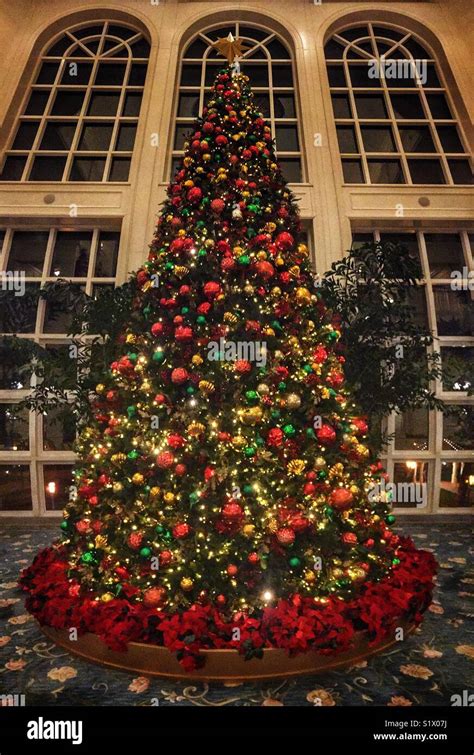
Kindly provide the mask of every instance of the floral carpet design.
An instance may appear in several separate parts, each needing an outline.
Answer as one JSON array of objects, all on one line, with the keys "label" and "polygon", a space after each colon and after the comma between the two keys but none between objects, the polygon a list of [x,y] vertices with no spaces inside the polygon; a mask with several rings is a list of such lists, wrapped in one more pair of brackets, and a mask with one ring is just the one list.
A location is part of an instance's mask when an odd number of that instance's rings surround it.
[{"label": "floral carpet design", "polygon": [[474,692],[474,570],[472,529],[467,522],[452,524],[410,523],[398,529],[412,536],[416,545],[433,552],[440,564],[433,604],[427,612],[423,624],[415,633],[385,653],[347,669],[292,680],[242,684],[208,684],[193,682],[173,682],[95,666],[72,656],[46,639],[34,619],[24,611],[23,594],[17,587],[18,573],[30,563],[35,553],[53,541],[57,532],[56,523],[32,530],[26,524],[5,525],[0,533],[0,695],[24,694],[26,705],[108,705],[255,706],[282,705],[287,706],[380,705],[384,706],[451,705],[451,696]]}]

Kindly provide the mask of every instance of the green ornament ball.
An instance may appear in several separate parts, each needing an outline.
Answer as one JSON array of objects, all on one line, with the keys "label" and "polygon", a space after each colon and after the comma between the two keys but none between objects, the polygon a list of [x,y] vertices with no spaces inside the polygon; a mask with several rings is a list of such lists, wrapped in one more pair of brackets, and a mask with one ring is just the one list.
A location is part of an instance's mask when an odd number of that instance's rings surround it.
[{"label": "green ornament ball", "polygon": [[60,528],[63,530],[67,530],[69,525],[68,522],[69,521],[63,520],[60,525]]},{"label": "green ornament ball", "polygon": [[292,557],[291,559],[290,557],[289,563],[292,568],[297,568],[301,565],[301,561],[300,558],[296,557]]},{"label": "green ornament ball", "polygon": [[81,557],[81,561],[86,564],[90,564],[94,562],[94,557],[92,553],[88,552],[85,552]]},{"label": "green ornament ball", "polygon": [[165,354],[163,350],[158,350],[153,353],[152,360],[153,361],[158,363],[163,361],[165,357]]},{"label": "green ornament ball", "polygon": [[150,548],[145,546],[146,547],[141,548],[140,552],[140,556],[144,558],[148,558],[150,557],[152,552]]},{"label": "green ornament ball", "polygon": [[252,446],[247,446],[244,451],[245,455],[247,458],[251,458],[255,455],[256,451],[256,449]]},{"label": "green ornament ball", "polygon": [[243,486],[243,491],[245,495],[250,495],[254,493],[254,489],[253,489],[252,485],[247,484]]},{"label": "green ornament ball", "polygon": [[140,453],[138,450],[134,449],[127,454],[127,458],[131,460],[135,460],[140,457]]},{"label": "green ornament ball", "polygon": [[390,514],[386,516],[385,520],[387,524],[393,524],[396,520],[396,519],[395,515],[391,514]]},{"label": "green ornament ball", "polygon": [[206,324],[207,321],[205,316],[204,315],[200,315],[196,318],[196,322],[200,325]]},{"label": "green ornament ball", "polygon": [[284,434],[288,437],[292,437],[296,434],[296,430],[294,426],[291,424],[287,424],[283,426],[283,430]]},{"label": "green ornament ball", "polygon": [[254,390],[248,390],[250,391],[246,391],[245,395],[246,399],[249,404],[257,403],[259,400],[259,394]]},{"label": "green ornament ball", "polygon": [[243,254],[238,257],[237,260],[239,263],[240,264],[244,266],[249,265],[250,261],[250,257],[247,255]]}]

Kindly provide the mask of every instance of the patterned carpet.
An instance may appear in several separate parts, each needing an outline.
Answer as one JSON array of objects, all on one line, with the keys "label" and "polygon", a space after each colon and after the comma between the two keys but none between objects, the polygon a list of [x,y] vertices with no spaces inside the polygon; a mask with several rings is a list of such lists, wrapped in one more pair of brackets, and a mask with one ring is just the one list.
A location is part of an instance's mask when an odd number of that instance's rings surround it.
[{"label": "patterned carpet", "polygon": [[351,668],[296,680],[233,685],[174,683],[94,666],[75,658],[45,639],[34,620],[24,610],[22,593],[15,587],[19,571],[29,563],[37,550],[56,538],[57,524],[29,530],[27,524],[3,526],[0,535],[0,694],[25,694],[26,705],[117,705],[244,706],[277,705],[292,706],[337,705],[450,705],[451,695],[474,690],[474,578],[472,529],[466,522],[453,524],[405,524],[399,531],[411,532],[416,544],[434,552],[440,565],[435,599],[420,630],[385,654]]}]

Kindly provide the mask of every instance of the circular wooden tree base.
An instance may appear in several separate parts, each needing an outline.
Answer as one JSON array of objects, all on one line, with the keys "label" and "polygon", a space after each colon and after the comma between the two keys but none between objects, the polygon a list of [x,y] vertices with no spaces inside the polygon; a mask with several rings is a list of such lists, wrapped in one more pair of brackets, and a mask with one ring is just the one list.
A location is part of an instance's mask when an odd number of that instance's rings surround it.
[{"label": "circular wooden tree base", "polygon": [[[140,674],[180,680],[195,681],[241,682],[293,677],[308,674],[315,674],[334,669],[350,666],[373,655],[386,651],[396,643],[393,637],[371,646],[365,633],[357,633],[353,647],[348,651],[335,655],[323,655],[316,652],[309,652],[290,657],[285,650],[269,648],[263,650],[263,658],[259,659],[255,658],[247,661],[237,651],[230,649],[202,650],[202,654],[206,660],[204,666],[189,673],[184,670],[174,655],[163,647],[144,643],[130,642],[126,651],[122,652],[111,650],[98,636],[89,633],[81,636],[75,641],[70,640],[68,631],[42,626],[42,630],[47,637],[73,654],[94,663]],[[410,633],[416,628],[412,625],[404,625],[405,635]]]}]

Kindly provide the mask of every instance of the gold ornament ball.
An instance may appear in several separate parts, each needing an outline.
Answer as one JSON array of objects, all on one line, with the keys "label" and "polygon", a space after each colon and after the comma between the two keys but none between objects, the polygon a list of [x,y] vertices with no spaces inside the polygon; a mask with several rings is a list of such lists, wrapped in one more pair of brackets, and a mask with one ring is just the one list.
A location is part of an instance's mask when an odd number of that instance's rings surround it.
[{"label": "gold ornament ball", "polygon": [[296,409],[300,407],[301,405],[301,399],[299,395],[295,393],[291,393],[286,396],[286,406],[290,409]]},{"label": "gold ornament ball", "polygon": [[249,538],[253,536],[255,532],[255,525],[251,524],[246,524],[243,528],[242,532],[244,536]]},{"label": "gold ornament ball", "polygon": [[118,493],[122,491],[123,489],[123,485],[122,483],[118,481],[113,483],[113,492]]},{"label": "gold ornament ball", "polygon": [[309,290],[305,287],[299,287],[296,291],[296,300],[298,304],[303,305],[308,305],[311,301],[311,294]]},{"label": "gold ornament ball", "polygon": [[104,593],[101,597],[101,601],[105,603],[109,602],[114,599],[114,595],[108,592],[109,593]]},{"label": "gold ornament ball", "polygon": [[96,387],[96,393],[100,394],[104,392],[105,390],[105,385],[103,384],[97,384]]},{"label": "gold ornament ball", "polygon": [[315,571],[309,570],[304,573],[304,577],[305,581],[311,584],[315,582],[316,580],[316,576],[314,572]]},{"label": "gold ornament ball", "polygon": [[277,287],[273,287],[275,288],[272,288],[271,293],[272,298],[277,299],[279,299],[281,296],[282,292],[281,288]]},{"label": "gold ornament ball", "polygon": [[257,392],[262,395],[266,395],[270,393],[270,388],[267,384],[263,383],[260,383],[257,387]]},{"label": "gold ornament ball", "polygon": [[140,473],[135,473],[132,477],[132,481],[134,485],[142,485],[144,482],[144,476]]},{"label": "gold ornament ball", "polygon": [[171,492],[166,492],[163,497],[165,503],[170,504],[174,503],[176,498],[175,494]]},{"label": "gold ornament ball", "polygon": [[252,295],[253,294],[255,289],[254,288],[252,285],[249,284],[244,287],[244,293],[248,295]]},{"label": "gold ornament ball", "polygon": [[183,590],[187,592],[193,589],[194,584],[192,579],[185,577],[184,576],[181,580],[180,585]]},{"label": "gold ornament ball", "polygon": [[326,460],[322,457],[317,457],[314,462],[314,468],[319,469],[323,469],[326,465]]},{"label": "gold ornament ball", "polygon": [[153,486],[150,490],[150,497],[152,498],[156,498],[160,495],[161,491],[160,487],[156,486]]}]

